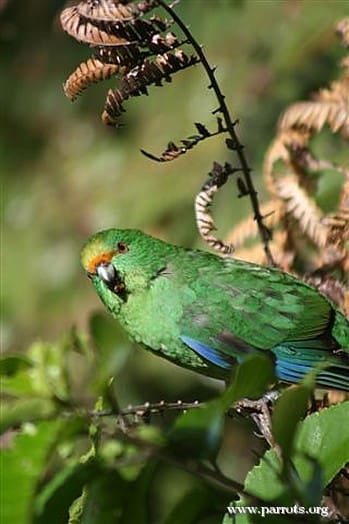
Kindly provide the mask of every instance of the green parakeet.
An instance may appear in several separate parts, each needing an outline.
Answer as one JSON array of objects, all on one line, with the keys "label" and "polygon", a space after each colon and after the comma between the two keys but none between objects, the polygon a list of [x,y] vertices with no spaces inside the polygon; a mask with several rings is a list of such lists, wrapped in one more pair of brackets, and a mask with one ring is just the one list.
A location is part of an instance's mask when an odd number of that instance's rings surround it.
[{"label": "green parakeet", "polygon": [[326,366],[317,375],[317,385],[325,387],[349,391],[349,322],[328,300],[315,289],[291,275],[276,269],[237,260],[224,258],[202,251],[174,246],[136,230],[109,229],[98,233],[91,237],[83,248],[81,258],[83,266],[105,306],[121,324],[131,338],[145,348],[179,365],[216,378],[228,378],[234,365],[251,353],[264,351],[274,360],[276,376],[282,381],[297,383],[312,369],[323,362]]}]

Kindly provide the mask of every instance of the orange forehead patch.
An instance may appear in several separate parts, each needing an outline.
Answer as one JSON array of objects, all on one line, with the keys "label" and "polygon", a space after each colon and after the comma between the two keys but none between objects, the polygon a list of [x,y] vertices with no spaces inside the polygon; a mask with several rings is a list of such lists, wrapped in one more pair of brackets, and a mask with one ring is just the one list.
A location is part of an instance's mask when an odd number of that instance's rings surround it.
[{"label": "orange forehead patch", "polygon": [[111,250],[113,251],[104,252],[100,253],[92,258],[88,263],[86,268],[88,272],[93,274],[97,272],[96,271],[97,266],[104,263],[105,264],[109,263],[113,257],[116,253],[115,250]]}]

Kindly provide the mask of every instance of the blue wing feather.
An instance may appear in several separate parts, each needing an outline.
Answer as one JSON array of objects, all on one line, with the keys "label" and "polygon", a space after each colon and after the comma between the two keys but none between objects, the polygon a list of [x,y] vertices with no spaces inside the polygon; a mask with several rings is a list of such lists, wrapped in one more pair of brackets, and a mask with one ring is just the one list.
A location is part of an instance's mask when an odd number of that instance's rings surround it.
[{"label": "blue wing feather", "polygon": [[197,353],[203,358],[213,364],[221,368],[226,369],[231,369],[236,362],[235,360],[228,356],[223,354],[217,350],[212,347],[205,344],[195,339],[185,336],[180,336],[181,340],[188,346]]},{"label": "blue wing feather", "polygon": [[[313,350],[312,345],[316,346],[316,343],[310,344],[305,341],[305,346],[304,351],[299,343],[290,347],[284,346],[277,346],[271,350],[275,357],[275,373],[278,378],[287,382],[298,383],[319,363],[327,360],[328,354],[322,350]],[[225,370],[230,370],[240,359],[236,359],[222,351],[198,340],[184,335],[180,336],[183,342],[204,359],[216,366]],[[316,381],[319,386],[327,387],[349,391],[349,371],[347,363],[335,363],[329,362],[328,367],[324,370],[319,370]]]}]

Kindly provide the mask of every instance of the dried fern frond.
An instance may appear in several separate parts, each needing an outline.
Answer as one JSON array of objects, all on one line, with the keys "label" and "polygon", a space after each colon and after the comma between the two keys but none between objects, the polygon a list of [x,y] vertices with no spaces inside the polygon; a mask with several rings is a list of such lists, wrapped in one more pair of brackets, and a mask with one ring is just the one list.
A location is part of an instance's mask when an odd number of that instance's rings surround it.
[{"label": "dried fern frond", "polygon": [[149,0],[140,3],[109,0],[86,0],[64,9],[61,15],[61,25],[68,34],[80,42],[86,43],[95,48],[95,57],[80,64],[64,85],[65,94],[72,100],[92,83],[102,81],[115,75],[117,80],[116,88],[108,92],[102,116],[103,123],[118,126],[118,118],[124,110],[122,103],[130,97],[148,94],[147,88],[151,85],[161,86],[163,82],[170,82],[172,74],[198,63],[198,58],[194,55],[188,56],[179,46],[186,42],[180,41],[172,31],[164,35],[160,34],[169,28],[172,22],[156,16],[143,16],[157,6],[157,2]]},{"label": "dried fern frond", "polygon": [[210,137],[216,136],[226,131],[221,118],[217,117],[217,132],[210,132],[204,124],[197,122],[196,121],[195,126],[199,134],[189,136],[181,141],[181,145],[178,145],[173,142],[169,142],[166,149],[162,153],[160,156],[156,156],[142,149],[141,150],[142,154],[151,159],[158,162],[166,162],[171,161],[186,153],[190,150],[194,148],[198,143]]},{"label": "dried fern frond", "polygon": [[122,38],[111,32],[103,29],[93,24],[87,19],[81,17],[76,6],[73,6],[65,9],[61,14],[60,18],[62,27],[68,34],[80,42],[86,43],[94,46],[99,45],[107,46],[110,45],[125,45],[129,43],[126,38]]},{"label": "dried fern frond", "polygon": [[[120,115],[125,111],[124,102],[132,97],[148,94],[149,85],[162,86],[167,82],[172,81],[173,74],[190,67],[200,62],[209,78],[209,87],[214,93],[218,102],[218,107],[210,113],[221,113],[217,120],[217,131],[211,132],[202,124],[195,124],[199,133],[181,140],[179,145],[171,141],[159,157],[143,151],[149,158],[162,162],[172,160],[191,149],[203,140],[221,133],[227,133],[226,146],[236,154],[241,175],[237,180],[241,196],[249,196],[254,215],[265,251],[268,255],[268,261],[272,264],[272,257],[268,247],[271,232],[264,226],[262,216],[259,209],[259,203],[243,148],[238,138],[235,128],[237,122],[232,120],[223,94],[215,77],[215,68],[210,66],[201,46],[195,39],[190,30],[174,10],[172,5],[163,0],[146,0],[139,2],[128,0],[83,0],[64,9],[61,15],[61,25],[68,34],[80,42],[89,44],[94,50],[94,57],[80,65],[68,79],[65,85],[65,93],[73,101],[78,94],[92,83],[116,76],[116,87],[108,91],[101,120],[106,124],[118,127]],[[203,236],[209,244],[226,253],[231,249],[222,242],[204,232]],[[199,211],[198,228],[202,229],[200,219],[208,210],[199,198],[197,204]],[[203,190],[211,200],[220,183],[217,177],[217,185],[213,184]],[[169,20],[150,14],[154,8],[159,8],[170,16]],[[180,31],[180,39],[173,31],[165,33],[173,23]],[[193,52],[185,53],[181,47],[189,45]]]},{"label": "dried fern frond", "polygon": [[101,116],[102,121],[107,125],[119,126],[118,117],[126,110],[122,107],[122,103],[125,99],[119,89],[112,90],[114,89],[109,89],[108,91],[106,100],[103,112]]},{"label": "dried fern frond", "polygon": [[324,264],[333,263],[333,258],[341,260],[342,266],[345,272],[349,273],[349,172],[347,172],[345,181],[342,188],[338,210],[333,214],[331,214],[324,219],[324,222],[328,230],[327,240],[324,255],[323,254]]},{"label": "dried fern frond", "polygon": [[[234,245],[235,249],[241,246],[248,240],[257,238],[258,234],[258,228],[256,222],[253,217],[250,216],[236,225],[228,234],[226,240],[227,243]],[[261,212],[263,216],[265,225],[270,228],[275,229],[279,224],[284,212],[283,209],[283,205],[280,200],[271,200],[261,205]],[[260,245],[261,251],[262,255],[262,249]]]},{"label": "dried fern frond", "polygon": [[322,100],[310,102],[300,102],[291,106],[282,116],[278,127],[282,130],[297,127],[302,127],[307,128],[313,132],[318,132],[323,128],[326,123],[334,133],[342,133],[348,136],[349,130],[349,96],[341,105],[337,102],[326,102]]},{"label": "dried fern frond", "polygon": [[325,270],[318,270],[312,275],[306,277],[305,281],[310,284],[317,288],[320,292],[329,297],[334,303],[338,305],[345,314],[349,315],[349,290],[347,286],[346,286],[336,278],[327,273]]},{"label": "dried fern frond", "polygon": [[93,1],[83,1],[76,5],[71,7],[67,7],[61,14],[61,24],[63,29],[71,36],[81,42],[88,43],[92,45],[122,45],[135,43],[139,44],[149,41],[155,34],[166,29],[171,25],[171,21],[165,21],[155,15],[148,20],[139,17],[153,8],[153,3],[137,4],[108,1],[104,0],[95,0]]},{"label": "dried fern frond", "polygon": [[122,80],[129,94],[131,94],[141,88],[149,86],[153,84],[161,87],[163,80],[170,82],[171,80],[171,75],[195,64],[199,60],[194,55],[190,56],[186,55],[181,49],[175,49],[174,52],[168,52],[157,56],[155,61],[144,60],[142,64],[134,68],[126,74],[124,76]]},{"label": "dried fern frond", "polygon": [[[294,262],[303,261],[306,268],[328,268],[335,269],[339,275],[349,271],[349,167],[336,164],[327,159],[318,159],[311,149],[313,137],[327,125],[332,133],[339,135],[345,139],[349,139],[349,55],[340,62],[344,69],[338,79],[330,84],[328,88],[319,90],[309,101],[298,102],[289,106],[279,119],[276,135],[265,156],[264,169],[264,178],[268,189],[272,195],[272,200],[262,207],[264,216],[272,204],[276,211],[274,216],[264,218],[267,225],[271,219],[275,231],[270,246],[275,260],[279,266],[288,271],[295,272]],[[338,209],[331,214],[325,215],[316,204],[315,199],[316,177],[308,175],[321,175],[321,170],[335,170],[344,176]],[[260,246],[244,247],[244,243],[254,236],[256,229],[251,218],[240,224],[229,233],[226,240],[240,247],[234,254],[256,262],[265,263],[266,259]],[[345,310],[345,303],[349,303],[349,292],[337,277],[329,277],[328,285],[324,276],[320,283],[318,274],[313,283]],[[349,17],[338,24],[337,29],[347,47],[349,43]]]},{"label": "dried fern frond", "polygon": [[85,62],[82,62],[68,78],[64,85],[64,91],[66,95],[70,100],[74,101],[81,92],[91,84],[107,79],[121,71],[121,67],[116,64],[106,64],[97,59],[89,59]]},{"label": "dried fern frond", "polygon": [[229,176],[235,172],[231,165],[227,163],[223,166],[215,162],[207,180],[202,187],[195,199],[195,210],[197,227],[201,236],[206,242],[210,246],[217,251],[225,255],[229,255],[234,251],[234,246],[216,237],[213,233],[216,229],[213,218],[211,214],[210,209],[215,194],[227,181]]},{"label": "dried fern frond", "polygon": [[154,6],[154,2],[150,0],[147,0],[137,4],[133,3],[128,3],[112,0],[89,0],[85,2],[80,2],[77,6],[78,13],[83,17],[92,19],[101,22],[112,22],[116,20],[131,21],[135,17],[150,11]]},{"label": "dried fern frond", "polygon": [[267,188],[271,193],[279,198],[277,183],[279,179],[283,174],[273,168],[280,161],[285,167],[285,172],[288,173],[293,170],[292,165],[292,152],[296,151],[304,151],[307,147],[310,136],[309,132],[290,129],[286,132],[279,132],[268,149],[264,158],[263,173]]},{"label": "dried fern frond", "polygon": [[[187,152],[188,148],[181,146],[176,145],[174,142],[170,141],[165,149],[160,156],[156,156],[142,149],[141,148],[141,153],[152,160],[159,162],[166,162],[171,161],[177,158],[181,155]],[[198,143],[200,139],[198,136],[197,143]]]},{"label": "dried fern frond", "polygon": [[310,130],[313,133],[318,132],[327,124],[334,133],[340,133],[345,137],[349,137],[349,77],[345,73],[339,81],[333,82],[329,89],[321,89],[317,94],[313,96],[313,101],[301,102],[292,105],[285,111],[280,120],[278,126],[279,130],[284,131],[289,129],[302,128]]},{"label": "dried fern frond", "polygon": [[144,54],[137,45],[128,44],[124,46],[107,47],[101,46],[94,48],[94,56],[98,59],[104,63],[109,64],[113,64],[125,66],[128,70],[133,67],[143,59]]},{"label": "dried fern frond", "polygon": [[349,47],[349,18],[346,18],[342,20],[337,24],[336,29],[337,34],[341,37],[343,45],[346,47]]},{"label": "dried fern frond", "polygon": [[[340,133],[345,137],[349,137],[349,75],[346,69],[339,79],[331,83],[329,88],[320,89],[318,93],[314,94],[311,101],[300,102],[293,104],[284,112],[279,121],[278,126],[279,133],[293,129],[305,129],[311,131],[312,134],[320,131],[326,123],[334,133]],[[336,31],[341,35],[344,45],[349,46],[349,18],[341,21],[337,26]],[[349,64],[349,57],[345,57],[342,63],[343,68],[348,68]]]},{"label": "dried fern frond", "polygon": [[147,88],[151,85],[161,86],[163,81],[171,81],[171,75],[192,65],[198,61],[195,56],[188,57],[183,51],[177,49],[172,53],[166,53],[161,55],[161,62],[157,56],[156,62],[151,62],[147,59],[129,71],[125,71],[120,80],[119,88],[113,90],[109,90],[103,112],[102,117],[103,122],[109,125],[118,125],[118,118],[124,110],[122,103],[130,97],[137,96],[148,93]]},{"label": "dried fern frond", "polygon": [[[335,169],[347,177],[347,171],[345,167],[336,165],[329,161],[317,159],[310,149],[311,139],[317,133],[327,124],[333,133],[340,134],[344,138],[349,138],[349,76],[346,69],[341,77],[330,85],[329,89],[321,89],[310,101],[293,104],[284,112],[279,121],[277,135],[266,155],[264,168],[265,178],[270,191],[284,202],[284,211],[298,222],[303,233],[323,251],[327,260],[334,257],[333,251],[339,250],[334,246],[340,236],[336,228],[340,224],[346,224],[341,227],[341,234],[347,226],[348,217],[343,215],[343,210],[339,214],[341,218],[334,219],[337,226],[327,220],[318,209],[312,196],[312,188],[307,177],[308,173],[317,172],[323,169]],[[348,19],[337,26],[344,36],[348,24]],[[274,168],[281,161],[288,176]]]},{"label": "dried fern frond", "polygon": [[[281,269],[288,272],[292,272],[292,268],[296,253],[295,247],[290,241],[287,230],[283,229],[283,230],[273,232],[273,237],[271,241],[270,246],[276,266]],[[257,264],[264,265],[267,263],[266,255],[260,243],[255,243],[251,246],[247,247],[241,246],[234,251],[234,257],[252,262]]]},{"label": "dried fern frond", "polygon": [[322,222],[322,213],[308,193],[300,186],[296,177],[290,175],[280,180],[278,184],[278,194],[285,204],[285,212],[291,216],[297,221],[301,231],[314,241],[317,246],[321,248],[326,244],[327,233],[327,229]]}]

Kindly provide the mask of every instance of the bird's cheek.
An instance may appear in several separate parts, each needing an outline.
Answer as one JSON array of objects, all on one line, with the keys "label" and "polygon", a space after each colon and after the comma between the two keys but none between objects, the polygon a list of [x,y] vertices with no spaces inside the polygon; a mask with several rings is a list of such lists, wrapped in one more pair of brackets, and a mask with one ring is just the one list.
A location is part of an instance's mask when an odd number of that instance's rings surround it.
[{"label": "bird's cheek", "polygon": [[98,282],[95,287],[98,295],[100,299],[105,306],[112,314],[116,316],[119,312],[123,301],[121,297],[117,294],[110,290],[103,282]]},{"label": "bird's cheek", "polygon": [[143,275],[137,273],[133,273],[133,274],[127,277],[123,280],[123,282],[128,293],[136,293],[149,288],[151,283],[150,279]]}]

